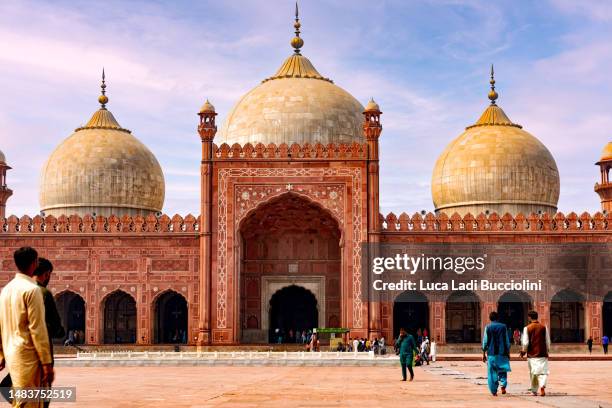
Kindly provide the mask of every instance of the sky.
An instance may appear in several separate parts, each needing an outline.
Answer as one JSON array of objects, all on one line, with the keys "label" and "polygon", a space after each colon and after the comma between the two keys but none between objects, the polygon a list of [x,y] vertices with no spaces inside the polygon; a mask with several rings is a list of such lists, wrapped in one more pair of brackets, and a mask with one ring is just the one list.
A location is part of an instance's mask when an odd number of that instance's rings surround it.
[{"label": "sky", "polygon": [[[592,189],[600,173],[594,165],[612,134],[612,2],[589,0],[498,1],[482,0],[351,0],[303,0],[299,3],[305,54],[319,71],[365,104],[372,95],[382,108],[381,165],[381,212],[410,213],[433,210],[430,188],[431,175],[436,159],[447,144],[478,118],[486,107],[490,64],[494,63],[500,105],[511,119],[546,144],[558,164],[561,179],[560,212],[594,212],[600,209],[599,199]],[[0,2],[0,146],[11,168],[7,182],[14,192],[7,205],[7,214],[38,214],[39,179],[42,166],[52,151],[97,109],[101,68],[106,69],[108,106],[122,126],[132,131],[156,156],[164,172],[166,183],[165,213],[198,214],[200,145],[196,112],[208,97],[219,112],[219,124],[240,97],[276,71],[292,50],[294,1],[286,0],[190,1],[4,1]]]}]

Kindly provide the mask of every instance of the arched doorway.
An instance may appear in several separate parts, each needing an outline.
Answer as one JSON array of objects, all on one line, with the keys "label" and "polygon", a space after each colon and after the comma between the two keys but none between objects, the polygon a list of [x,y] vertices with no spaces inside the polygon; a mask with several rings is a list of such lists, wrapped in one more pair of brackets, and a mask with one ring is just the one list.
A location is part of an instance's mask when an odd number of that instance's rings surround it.
[{"label": "arched doorway", "polygon": [[137,325],[136,314],[136,303],[133,297],[122,291],[118,290],[109,295],[104,302],[104,343],[109,344],[136,343],[136,329]]},{"label": "arched doorway", "polygon": [[448,298],[446,304],[446,343],[474,343],[480,341],[480,330],[481,318],[480,301],[477,295],[471,291],[455,291]]},{"label": "arched doorway", "polygon": [[602,336],[605,335],[612,338],[612,291],[605,296],[603,301],[602,310],[602,317],[603,325],[602,330],[603,328]]},{"label": "arched doorway", "polygon": [[[57,309],[67,336],[72,332],[74,342],[78,344],[83,344],[85,341],[85,303],[82,297],[74,292],[66,291],[59,295],[56,300]],[[63,342],[65,338],[59,340],[55,339],[56,342]]]},{"label": "arched doorway", "polygon": [[[263,203],[247,214],[240,224],[237,257],[240,261],[240,296],[237,300],[240,313],[240,337],[242,343],[264,343],[270,341],[270,331],[276,329],[275,325],[285,326],[287,321],[291,321],[294,311],[283,308],[274,311],[276,321],[271,320],[270,300],[278,290],[291,285],[302,287],[314,294],[320,315],[312,327],[296,322],[297,328],[310,328],[324,326],[330,321],[341,326],[343,322],[341,310],[342,254],[340,243],[341,232],[338,222],[329,211],[307,198],[290,191]],[[258,197],[254,190],[241,192],[241,197]],[[333,194],[327,190],[319,194]]]},{"label": "arched doorway", "polygon": [[527,314],[531,307],[532,299],[527,293],[520,291],[509,291],[511,292],[506,292],[499,298],[498,303],[497,311],[499,315],[499,321],[505,324],[511,333],[516,329],[518,329],[520,333],[527,324]]},{"label": "arched doorway", "polygon": [[[302,287],[295,285],[291,285],[276,292],[272,297],[270,301],[270,315],[269,322],[270,326],[269,335],[269,342],[273,343],[282,342],[295,342],[295,332],[309,331],[318,326],[318,316],[317,301],[313,293]],[[294,334],[290,338],[290,333]]]},{"label": "arched doorway", "polygon": [[551,333],[551,341],[561,343],[581,343],[585,342],[584,335],[584,297],[568,288],[557,293],[552,299],[550,309]]},{"label": "arched doorway", "polygon": [[154,309],[155,322],[154,327],[154,343],[187,343],[188,333],[187,334],[188,324],[188,311],[187,302],[181,294],[173,291],[167,291],[158,297],[155,302]]},{"label": "arched doorway", "polygon": [[401,328],[405,329],[416,338],[417,331],[420,329],[422,330],[429,327],[429,312],[428,301],[426,297],[423,293],[416,291],[405,291],[396,297],[393,307],[393,335],[395,340],[399,336],[399,332]]}]

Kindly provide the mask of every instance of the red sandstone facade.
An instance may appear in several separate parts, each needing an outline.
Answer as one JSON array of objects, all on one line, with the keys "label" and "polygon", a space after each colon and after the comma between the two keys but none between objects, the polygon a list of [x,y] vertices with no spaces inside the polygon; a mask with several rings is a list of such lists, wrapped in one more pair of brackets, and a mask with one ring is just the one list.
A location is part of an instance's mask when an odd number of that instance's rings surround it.
[{"label": "red sandstone facade", "polygon": [[[141,344],[159,343],[159,299],[170,292],[180,295],[187,304],[186,342],[190,344],[228,344],[269,341],[271,297],[280,289],[292,285],[305,288],[316,297],[319,327],[348,327],[352,337],[392,337],[397,328],[393,318],[394,298],[379,302],[363,301],[364,278],[361,268],[362,258],[374,255],[363,253],[362,243],[494,243],[512,260],[512,245],[532,243],[612,243],[612,214],[498,215],[459,216],[390,214],[385,217],[379,214],[379,166],[378,141],[381,131],[379,110],[365,112],[364,129],[366,143],[346,145],[229,145],[214,146],[213,141],[216,131],[214,110],[200,112],[199,133],[202,141],[201,184],[201,220],[193,216],[103,217],[0,217],[0,287],[10,280],[14,272],[12,252],[20,246],[31,245],[56,265],[51,288],[58,298],[68,291],[81,297],[85,304],[85,342],[92,345],[107,342],[110,325],[115,337]],[[449,326],[457,324],[447,299],[427,296],[427,325],[432,337],[445,344]],[[131,325],[125,321],[110,323],[107,299],[118,292],[135,302],[135,328],[120,326],[121,334],[128,330],[130,339],[117,335],[117,325]],[[604,299],[584,298],[581,319],[585,337],[592,336],[597,343],[602,335]],[[500,296],[478,294],[477,308],[460,315],[482,332],[489,312],[497,308]],[[538,309],[544,323],[551,324],[550,301],[532,295],[528,306]],[[598,285],[609,285],[610,264],[601,268]],[[510,274],[517,269],[501,264],[501,272]],[[520,270],[537,271],[538,265],[530,264]]]}]

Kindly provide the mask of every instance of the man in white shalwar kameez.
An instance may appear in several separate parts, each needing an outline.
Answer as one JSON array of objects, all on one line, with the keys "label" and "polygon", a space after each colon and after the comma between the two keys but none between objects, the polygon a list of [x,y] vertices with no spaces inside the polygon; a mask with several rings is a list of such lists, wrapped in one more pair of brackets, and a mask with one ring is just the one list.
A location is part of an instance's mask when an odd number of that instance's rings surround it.
[{"label": "man in white shalwar kameez", "polygon": [[[48,334],[45,319],[45,309],[42,292],[32,277],[33,272],[36,268],[38,256],[35,250],[31,248],[20,248],[15,253],[14,258],[19,271],[14,278],[0,291],[0,368],[7,367],[15,389],[30,388],[38,388],[49,386],[53,380],[53,371]],[[13,407],[42,407],[43,402],[24,401],[16,397],[13,402]]]},{"label": "man in white shalwar kameez", "polygon": [[521,340],[522,348],[521,357],[527,354],[530,377],[530,391],[536,396],[539,389],[541,396],[545,396],[545,392],[547,377],[549,373],[548,364],[548,358],[551,344],[549,331],[545,326],[538,322],[538,313],[535,311],[530,311],[528,315],[530,323],[523,329]]}]

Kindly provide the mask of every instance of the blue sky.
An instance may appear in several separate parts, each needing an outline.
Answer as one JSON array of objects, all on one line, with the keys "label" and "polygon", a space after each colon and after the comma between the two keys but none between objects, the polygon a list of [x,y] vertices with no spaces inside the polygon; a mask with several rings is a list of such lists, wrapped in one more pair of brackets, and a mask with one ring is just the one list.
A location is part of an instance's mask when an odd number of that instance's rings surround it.
[{"label": "blue sky", "polygon": [[[430,179],[435,160],[448,143],[476,120],[487,104],[489,64],[495,63],[499,102],[510,118],[545,143],[557,161],[561,178],[560,211],[594,212],[601,207],[592,187],[600,174],[594,165],[612,133],[612,2],[560,0],[526,1],[455,0],[383,1],[301,0],[303,52],[321,73],[365,103],[373,95],[384,111],[381,144],[381,208],[384,213],[432,210]],[[214,103],[222,121],[238,98],[274,72],[291,52],[293,2],[288,0],[245,1],[53,1],[3,1],[0,6],[0,147],[12,167],[7,180],[15,195],[9,200],[7,213],[37,215],[40,168],[53,149],[96,111],[101,67],[106,68],[110,109],[121,123],[150,148],[162,165],[166,179],[165,213],[197,214],[199,206],[199,139],[196,130],[198,108],[207,97]]]}]

